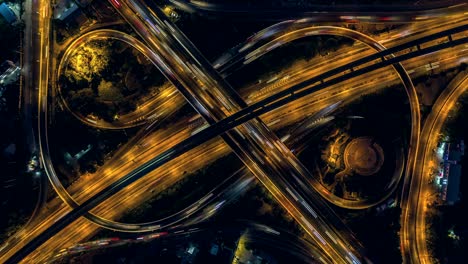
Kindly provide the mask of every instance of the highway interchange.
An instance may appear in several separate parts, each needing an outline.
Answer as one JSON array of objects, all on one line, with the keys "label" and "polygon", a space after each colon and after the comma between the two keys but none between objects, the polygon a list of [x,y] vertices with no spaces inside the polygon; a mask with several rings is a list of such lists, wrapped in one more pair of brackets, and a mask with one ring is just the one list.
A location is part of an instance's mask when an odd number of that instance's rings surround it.
[{"label": "highway interchange", "polygon": [[[323,199],[334,202],[319,186],[314,186],[314,191],[302,186],[308,173],[291,152],[286,139],[283,143],[270,129],[299,121],[305,115],[312,115],[328,105],[350,99],[360,94],[388,86],[399,81],[397,75],[388,74],[389,65],[405,60],[407,70],[412,69],[411,74],[416,74],[424,59],[431,63],[432,58],[418,56],[437,51],[439,58],[446,61],[443,65],[448,68],[459,63],[467,55],[465,50],[452,51],[450,47],[466,44],[466,20],[463,14],[448,21],[442,19],[432,32],[423,32],[428,36],[434,32],[441,32],[439,38],[462,33],[462,37],[440,44],[432,43],[434,48],[415,49],[413,56],[400,55],[400,60],[392,60],[389,55],[406,48],[401,48],[372,57],[373,52],[359,45],[352,50],[360,48],[366,52],[357,52],[351,56],[344,50],[342,60],[335,60],[332,65],[340,69],[327,75],[325,69],[334,68],[322,61],[312,69],[292,69],[288,78],[277,78],[282,84],[268,88],[246,87],[238,96],[219,74],[214,69],[229,64],[222,61],[211,66],[183,34],[156,8],[152,9],[138,1],[109,1],[146,41],[146,46],[135,39],[129,40],[134,48],[139,48],[164,73],[175,87],[167,87],[172,100],[184,101],[182,97],[173,91],[177,88],[207,122],[197,121],[193,128],[186,127],[187,119],[175,124],[170,128],[147,133],[152,135],[140,138],[146,142],[127,147],[128,152],[104,165],[100,172],[104,176],[101,181],[93,182],[93,188],[84,189],[85,178],[68,189],[74,198],[65,197],[63,187],[57,189],[60,196],[74,209],[67,215],[70,210],[56,199],[47,212],[48,220],[43,222],[38,218],[39,228],[19,235],[14,242],[1,249],[10,251],[2,255],[2,262],[26,244],[25,236],[29,239],[55,225],[55,233],[76,219],[72,226],[67,226],[61,233],[69,234],[67,243],[84,239],[97,228],[79,216],[94,217],[86,212],[96,206],[92,213],[112,220],[122,213],[114,209],[120,205],[122,211],[145,200],[139,194],[151,189],[158,189],[159,183],[166,186],[175,182],[184,170],[194,171],[229,152],[229,147],[240,157],[251,171],[295,218],[326,255],[335,262],[352,263],[365,262],[365,254],[340,221],[330,211]],[[47,34],[50,27],[50,8],[45,1],[39,1],[40,19],[40,50],[37,55],[40,62],[38,77],[39,97],[39,144],[45,169],[55,188],[60,186],[48,154],[47,123],[47,104],[48,76],[47,72],[49,48]],[[303,28],[293,30],[284,24],[275,32],[264,31],[258,40],[267,40],[273,35],[279,36],[254,50],[257,42],[239,46],[245,54],[244,64],[248,63],[283,43],[310,34],[328,34],[339,35],[346,30],[332,27],[312,28],[304,22]],[[397,64],[393,64],[404,83],[412,106],[412,137],[405,182],[411,182],[424,176],[411,171],[419,145],[419,103],[407,71]],[[50,252],[65,241],[65,235],[64,240],[48,241],[37,251]],[[129,37],[124,34],[104,30],[99,32],[89,32],[89,36],[116,37],[109,34],[115,34],[122,38]],[[364,62],[373,61],[385,56],[389,58],[370,66],[367,70],[355,62],[364,57]],[[390,42],[399,38],[383,38],[379,41],[367,42],[380,50],[386,50],[380,43]],[[363,85],[360,78],[350,78],[367,73],[375,83]],[[110,189],[108,178],[121,179],[119,188]],[[392,46],[406,42],[418,31],[414,30]],[[354,37],[364,42],[373,40],[363,35],[350,31]],[[140,225],[126,226],[118,222],[113,229],[123,228],[138,229]],[[146,182],[136,187],[136,178],[144,176]],[[207,198],[200,204],[219,204],[219,200],[212,201]],[[101,217],[94,216],[96,222],[109,227]],[[167,98],[161,97],[154,100],[155,105],[165,102]],[[118,196],[130,198],[123,200],[110,197],[120,191]],[[335,76],[347,69],[349,73],[342,78]],[[156,223],[149,230],[166,227]],[[340,82],[353,89],[343,91]],[[182,215],[195,212],[191,206]],[[200,126],[207,127],[208,122],[209,128],[197,133]],[[319,88],[328,89],[328,98]],[[168,225],[182,220],[177,216]],[[34,259],[48,257],[35,254]],[[261,115],[261,119],[245,122]],[[288,172],[293,178],[283,175],[284,171]],[[273,180],[265,175],[276,175]],[[222,135],[224,143],[219,139],[217,135]],[[259,91],[256,95],[248,91]],[[412,239],[401,239],[406,243]],[[284,103],[295,100],[291,105]],[[428,20],[419,23],[433,23]],[[448,34],[454,28],[459,30]],[[244,100],[251,104],[248,108]],[[284,94],[291,97],[285,100]],[[326,223],[323,216],[332,224]],[[421,138],[425,135],[423,127]],[[211,95],[208,91],[217,91]]]},{"label": "highway interchange", "polygon": [[416,155],[416,163],[411,185],[410,186],[412,194],[418,194],[410,196],[411,201],[404,204],[403,210],[403,215],[404,219],[402,227],[403,233],[402,242],[404,247],[409,247],[407,259],[412,263],[430,263],[430,256],[423,252],[428,252],[426,240],[425,223],[426,199],[430,192],[429,185],[423,183],[428,181],[427,176],[431,174],[429,171],[430,167],[428,166],[434,157],[433,151],[437,146],[439,136],[441,129],[448,114],[457,100],[468,88],[468,76],[465,70],[457,75],[442,93],[434,104],[431,112],[425,121],[421,133],[421,147]]}]

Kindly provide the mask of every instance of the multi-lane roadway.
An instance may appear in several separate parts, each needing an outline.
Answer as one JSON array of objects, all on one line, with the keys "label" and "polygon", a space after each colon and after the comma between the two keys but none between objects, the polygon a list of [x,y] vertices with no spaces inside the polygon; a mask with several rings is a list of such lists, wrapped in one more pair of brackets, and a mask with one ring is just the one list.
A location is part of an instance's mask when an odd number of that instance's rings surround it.
[{"label": "multi-lane roadway", "polygon": [[434,161],[435,155],[434,150],[437,146],[441,129],[447,119],[449,113],[462,94],[468,90],[468,76],[467,71],[461,71],[442,92],[434,104],[430,113],[424,123],[421,133],[421,147],[416,155],[416,163],[409,191],[408,200],[402,201],[402,224],[401,241],[404,263],[431,263],[431,257],[428,253],[426,231],[426,218],[427,198],[431,192],[429,181],[431,176],[430,173],[431,168],[429,164]]},{"label": "multi-lane roadway", "polygon": [[[149,98],[145,102],[138,106],[136,110],[127,114],[120,115],[118,119],[111,122],[101,119],[88,116],[84,116],[78,112],[71,109],[63,96],[63,92],[59,84],[58,86],[58,93],[61,104],[65,107],[77,118],[82,122],[90,126],[102,129],[120,129],[138,126],[142,125],[152,120],[162,121],[171,115],[183,105],[184,101],[182,97],[178,96],[177,91],[170,88],[167,84],[160,88],[161,92]],[[105,29],[91,31],[78,37],[69,44],[61,58],[56,71],[58,75],[62,74],[67,66],[69,60],[75,53],[77,48],[86,43],[102,40],[116,40],[130,45],[144,55],[153,53],[150,49],[138,40],[130,35],[115,30]]]},{"label": "multi-lane roadway", "polygon": [[[254,119],[220,135],[233,151],[285,209],[289,212],[310,237],[334,260],[341,263],[359,262],[364,259],[360,245],[353,241],[348,241],[354,237],[350,234],[345,235],[346,228],[317,193],[305,193],[300,184],[312,178],[308,171],[270,129],[259,119]],[[159,8],[146,1],[120,1],[118,5],[115,1],[110,1],[116,9],[129,23],[161,60],[159,67],[188,101],[209,124],[213,124],[237,112],[246,107],[245,102],[240,97],[199,52],[196,48],[174,24],[168,20]],[[340,230],[339,234],[335,228]],[[323,215],[327,216],[326,220]]]},{"label": "multi-lane roadway", "polygon": [[[203,140],[201,140],[200,142],[203,142],[205,139],[204,137]],[[165,157],[167,161],[168,160],[167,157]],[[163,155],[163,157],[168,155]],[[145,174],[145,172],[142,173]],[[147,168],[147,169],[149,169]],[[140,172],[142,172],[140,171]],[[201,134],[201,133],[200,133]],[[167,153],[166,153],[167,154]],[[149,171],[149,170],[148,170]]]},{"label": "multi-lane roadway", "polygon": [[[130,159],[130,161],[135,159]],[[218,153],[215,153],[215,154],[218,154]],[[47,81],[47,79],[45,79]],[[43,79],[41,78],[41,79]],[[187,134],[186,135],[187,136]],[[46,53],[47,54],[47,53]],[[47,55],[46,56],[47,56]]]},{"label": "multi-lane roadway", "polygon": [[434,19],[443,16],[448,16],[460,11],[456,9],[466,9],[468,6],[465,1],[442,1],[420,4],[373,4],[369,5],[359,4],[319,4],[303,2],[295,7],[293,4],[275,7],[270,4],[252,4],[248,5],[237,3],[215,3],[204,1],[170,0],[175,6],[187,12],[201,14],[210,17],[237,19],[244,21],[249,20],[272,21],[281,21],[289,19],[300,19],[306,17],[317,23],[322,22],[366,23],[408,23]]}]

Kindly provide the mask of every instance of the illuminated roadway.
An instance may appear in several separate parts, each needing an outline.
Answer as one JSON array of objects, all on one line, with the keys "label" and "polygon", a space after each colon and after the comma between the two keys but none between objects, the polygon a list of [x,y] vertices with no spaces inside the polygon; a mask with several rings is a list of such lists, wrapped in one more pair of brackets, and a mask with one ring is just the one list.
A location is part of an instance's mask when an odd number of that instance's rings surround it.
[{"label": "illuminated roadway", "polygon": [[[199,141],[199,143],[203,142],[204,141],[203,137],[202,140]],[[198,135],[203,133],[200,133],[196,135]]]},{"label": "illuminated roadway", "polygon": [[[172,215],[156,221],[152,223],[152,228],[159,229],[162,229],[169,226],[173,233],[174,229],[179,230],[192,224],[200,223],[212,216],[215,212],[220,211],[223,206],[239,197],[239,195],[243,193],[250,184],[254,182],[254,177],[245,167],[237,171],[230,176],[219,185],[201,198],[196,202]],[[296,141],[292,140],[301,136],[303,137],[307,135],[307,131],[301,131],[301,134],[292,133],[293,136],[284,141],[290,148],[295,149],[296,153],[299,153],[304,146],[302,146]],[[323,252],[312,247],[313,250],[308,252],[310,254],[324,262],[327,257],[321,253]],[[315,115],[315,119],[323,115],[319,114]],[[157,223],[160,228],[154,228]],[[151,235],[147,235],[144,237],[151,237]],[[207,152],[203,155],[209,155]],[[148,231],[153,229],[144,229]],[[336,108],[332,108],[331,112]],[[227,151],[229,149],[223,148]],[[58,255],[63,255],[59,253]]]},{"label": "illuminated roadway", "polygon": [[406,249],[403,253],[405,263],[431,263],[431,257],[428,252],[427,248],[426,227],[425,222],[427,202],[426,198],[431,194],[429,181],[431,168],[429,164],[438,162],[434,160],[434,154],[433,150],[437,147],[440,131],[447,118],[448,114],[461,95],[468,90],[468,75],[466,70],[459,73],[442,92],[432,107],[432,109],[425,122],[421,134],[421,147],[417,153],[415,169],[412,179],[409,191],[409,199],[406,201],[402,201],[402,215],[401,240],[402,246]]},{"label": "illuminated roadway", "polygon": [[[304,36],[323,35],[333,35],[344,36],[361,42],[369,46],[378,51],[382,51],[386,48],[376,41],[365,35],[354,31],[342,28],[322,26],[323,27],[315,27],[300,29],[292,32],[276,39],[268,43],[269,47],[265,45],[255,51],[262,50],[259,52],[255,52],[255,57],[258,54],[262,55],[276,47],[278,43],[284,43],[289,42]],[[409,98],[411,111],[412,120],[416,121],[412,123],[411,144],[416,144],[418,136],[419,126],[419,105],[416,93],[409,76],[400,64],[394,64],[393,67],[398,73],[403,83]],[[311,182],[315,190],[322,194],[322,196],[331,202],[339,206],[347,208],[363,208],[364,204],[354,203],[350,202],[332,195],[330,192],[320,191],[324,189],[318,180],[312,180]],[[308,86],[300,84],[295,90],[300,90]],[[313,81],[307,80],[306,83],[313,84]],[[251,59],[248,53],[245,58]],[[281,94],[278,98],[282,98]]]},{"label": "illuminated roadway", "polygon": [[[61,103],[77,118],[84,123],[90,126],[105,129],[121,129],[141,125],[146,123],[150,120],[155,120],[162,121],[171,115],[183,105],[185,101],[180,97],[175,89],[170,89],[167,84],[160,88],[160,93],[146,100],[143,104],[139,105],[135,111],[124,115],[120,115],[119,119],[112,122],[108,122],[102,119],[95,119],[81,115],[81,114],[69,108],[68,104],[62,95],[61,88],[58,87],[59,95]],[[84,43],[101,40],[113,39],[127,43],[144,55],[147,56],[152,53],[145,45],[130,35],[115,30],[107,29],[101,29],[88,32],[75,39],[67,48],[64,53],[57,68],[57,73],[60,75],[66,67],[70,57],[73,56],[77,48]]]},{"label": "illuminated roadway", "polygon": [[[124,33],[111,30],[97,30],[86,34],[77,39],[70,47],[74,48],[85,41],[104,38],[106,37],[123,41],[133,46],[144,54],[148,54],[148,50],[138,41],[130,36]],[[348,32],[340,28],[324,27],[311,27],[289,33],[286,35],[289,37],[287,41],[282,38],[278,38],[277,41],[286,41],[284,42],[291,41],[304,34],[304,31],[307,35],[314,34],[323,34],[322,32],[328,28],[328,34],[334,32],[338,35],[350,35]],[[372,203],[369,203],[365,200],[357,202],[347,201],[337,197],[329,197],[332,195],[328,192],[324,193],[321,194],[326,197],[326,199],[340,206],[348,208],[365,208],[377,203],[380,199]],[[332,63],[321,63],[315,64],[314,71],[319,72],[324,71],[328,67],[333,67],[336,61]],[[385,76],[387,69],[382,69],[372,73],[376,76]],[[281,86],[288,87],[289,83],[293,83],[294,73],[291,73],[291,78]],[[168,91],[164,91],[174,96],[170,99],[176,99],[174,92],[176,91],[172,88]],[[360,48],[356,53],[367,54],[365,48]],[[258,49],[263,51],[261,54],[265,54],[265,50],[272,50],[263,46]],[[164,100],[154,101],[158,107],[158,104],[163,104]],[[370,76],[366,76],[362,79],[370,80],[375,77]],[[353,87],[357,84],[347,84],[346,87]],[[248,90],[256,91],[261,88],[253,88]],[[256,93],[252,93],[247,100],[251,101],[251,97]],[[396,188],[397,179],[394,183],[392,188]],[[174,104],[169,105],[165,104],[166,107],[172,107]],[[301,71],[294,69],[298,75]],[[309,76],[312,74],[308,72],[304,76]],[[411,64],[407,64],[411,70]],[[368,45],[373,43],[368,41]],[[64,57],[68,57],[67,52]],[[182,101],[180,96],[178,101]],[[417,64],[418,60],[414,60]],[[59,73],[61,67],[59,65]],[[276,83],[272,84],[276,86]],[[256,98],[261,98],[257,96]]]},{"label": "illuminated roadway", "polygon": [[[38,104],[37,99],[38,95],[36,74],[40,67],[39,61],[39,53],[36,49],[40,47],[40,30],[40,15],[38,6],[34,5],[31,0],[24,1],[24,11],[23,18],[25,22],[24,35],[22,46],[23,55],[22,58],[21,73],[24,80],[23,84],[20,88],[20,110],[22,110],[23,129],[25,132],[25,141],[31,158],[38,155],[38,145],[36,137],[38,128],[34,125],[37,120],[38,110]],[[40,175],[38,197],[36,204],[25,226],[30,225],[37,216],[45,202],[47,198],[47,190],[48,184],[46,175]],[[40,171],[40,163],[36,171]]]},{"label": "illuminated roadway", "polygon": [[[302,184],[312,177],[308,171],[290,151],[260,119],[254,119],[220,135],[234,152],[275,198],[292,216],[310,237],[335,261],[339,263],[359,263],[364,259],[363,250],[352,235],[340,220],[331,210],[318,193],[302,191]],[[208,123],[212,124],[233,114],[246,106],[245,102],[213,68],[186,37],[182,34],[174,24],[166,19],[161,10],[148,2],[135,1],[109,1],[116,9],[129,23],[148,45],[160,60],[159,67],[165,75],[184,96],[187,100]]]},{"label": "illuminated roadway", "polygon": [[[354,205],[352,204],[346,205],[346,203],[340,202],[339,201],[335,203],[335,204],[343,206],[344,204],[346,207],[353,208],[362,208],[365,206],[369,206],[369,204],[364,204],[358,205],[360,204]],[[296,34],[289,33],[288,36],[295,36],[293,37],[289,37],[288,40],[288,41],[293,40],[298,36],[300,36],[303,32],[303,30],[295,30],[297,31],[292,32]],[[317,32],[316,28],[313,28],[308,31],[304,32],[309,35],[310,32],[314,34],[317,34]],[[264,46],[258,49],[264,49],[265,50],[265,48]],[[264,53],[260,53],[263,54],[265,53],[265,51],[261,51]],[[266,48],[267,51],[269,49],[267,48]],[[331,200],[332,202],[334,201],[332,200]],[[439,22],[438,25],[440,24]],[[266,32],[268,33],[267,30]],[[445,56],[440,56],[443,57]],[[270,43],[272,43],[271,41]],[[275,43],[277,43],[276,41]],[[360,51],[359,49],[358,51]],[[258,52],[257,54],[259,54]],[[329,64],[328,66],[330,66]],[[413,69],[412,71],[414,71]],[[319,32],[320,34],[320,31]],[[298,33],[300,34],[297,34]]]},{"label": "illuminated roadway", "polygon": [[[307,19],[300,20],[281,22],[267,28],[250,37],[247,41],[238,45],[214,62],[214,67],[218,69],[224,76],[229,76],[235,70],[257,59],[263,55],[291,41],[299,38],[317,34],[316,27],[313,22]],[[392,46],[404,43],[417,38],[437,32],[447,30],[454,27],[466,24],[466,17],[462,14],[458,14],[447,18],[442,18],[435,21],[426,21],[409,25],[399,29],[379,34],[375,39],[378,43]],[[337,57],[338,61],[343,61],[340,55],[348,56],[345,61],[349,62],[364,55],[370,55],[371,53],[361,42],[350,47],[342,47]],[[335,56],[333,60],[327,59],[330,56],[321,56],[321,62],[332,63],[336,65]],[[311,68],[315,65],[311,63],[307,67]],[[316,60],[314,57],[311,61]],[[430,30],[426,30],[429,26]]]},{"label": "illuminated roadway", "polygon": [[[313,20],[307,18],[299,20],[278,23],[259,32],[250,38],[244,43],[233,49],[221,57],[212,64],[216,67],[224,77],[232,74],[233,68],[240,67],[249,63],[267,53],[295,39],[309,35],[314,35]],[[129,114],[121,115],[119,119],[112,123],[107,122],[101,119],[86,118],[75,111],[70,111],[74,116],[87,125],[104,129],[119,129],[141,125],[147,122],[149,117],[156,115],[158,109],[166,109],[166,111],[174,111],[173,106],[179,107],[185,102],[181,97],[174,98],[175,87],[171,86],[170,87],[164,86],[161,90],[170,89],[165,93],[169,94],[165,101],[157,96],[152,97],[143,104],[139,106],[137,110]],[[402,39],[408,40],[413,35],[427,31],[427,27],[431,27],[431,30],[441,30],[457,23],[464,17],[458,13],[448,17],[434,21],[419,21],[417,29],[412,26],[406,26],[410,29],[392,30],[381,34],[375,38],[382,44],[385,43],[389,44],[396,43]],[[68,41],[60,47],[68,46],[64,54],[61,59],[57,72],[60,73],[64,63],[66,64],[69,58],[82,43],[86,43],[92,40],[100,40],[106,38],[100,29],[80,36],[72,41]],[[368,49],[359,44],[340,49],[340,53],[348,56],[349,62],[353,56],[348,55],[361,54],[370,54]],[[108,36],[110,38],[117,37],[122,41],[127,42],[128,36],[117,36],[113,33]],[[63,105],[70,110],[67,103],[61,96],[59,86],[59,96]],[[317,66],[310,62],[306,68],[312,71]],[[335,65],[342,60],[335,56],[332,62]],[[291,75],[299,75],[299,70],[289,70]],[[163,115],[157,116],[160,121],[165,116],[163,111]],[[318,61],[315,57],[314,60],[323,65],[324,60]],[[138,42],[136,46],[140,47],[141,43]],[[239,67],[237,64],[244,61]],[[398,31],[403,31],[403,33],[395,33]],[[309,30],[305,29],[310,26]],[[172,103],[175,99],[176,103]]]},{"label": "illuminated roadway", "polygon": [[[277,228],[274,229],[268,226],[244,220],[245,221],[235,221],[218,225],[211,223],[200,223],[187,226],[174,228],[164,232],[152,233],[142,236],[134,237],[122,239],[117,237],[107,238],[76,244],[67,248],[63,248],[59,251],[50,259],[45,263],[54,263],[66,257],[70,257],[84,252],[88,252],[98,250],[102,250],[113,247],[138,243],[147,242],[157,239],[172,239],[171,243],[179,243],[176,239],[185,240],[187,235],[214,230],[219,231],[228,236],[232,235],[237,236],[241,233],[242,244],[247,243],[253,243],[264,246],[268,248],[285,252],[299,258],[306,263],[315,263],[319,261],[323,263],[329,263],[330,261],[323,253],[318,250],[315,244],[285,230]],[[310,252],[317,252],[317,257],[311,256]]]},{"label": "illuminated roadway", "polygon": [[449,16],[454,13],[460,12],[460,9],[465,10],[468,6],[465,1],[442,1],[429,3],[425,3],[421,5],[412,4],[402,5],[393,4],[379,5],[351,5],[353,4],[342,5],[328,4],[330,5],[310,4],[298,7],[282,6],[278,8],[274,7],[254,4],[248,6],[240,4],[216,4],[203,1],[170,0],[175,6],[187,12],[210,16],[233,19],[271,21],[294,19],[299,19],[308,17],[315,22],[373,23],[402,23],[417,22],[432,19],[443,16]]},{"label": "illuminated roadway", "polygon": [[[109,209],[105,212],[99,211],[99,215],[105,215],[111,217],[116,212],[128,211],[127,201],[138,203],[140,195],[149,193],[149,190],[154,190],[156,184],[162,183],[160,181],[156,182],[152,182],[156,176],[157,179],[165,176],[157,174],[164,173],[168,170],[164,168],[165,170],[154,171],[154,175],[150,177],[149,183],[141,183],[137,189],[140,193],[118,193],[122,197],[127,197],[127,200],[118,199],[124,203],[116,204],[113,208],[115,209]],[[175,160],[174,165],[180,165],[184,170],[189,168],[193,164],[194,157],[200,156],[207,157],[211,157],[215,159],[227,152],[228,148],[224,146],[219,140],[210,144],[211,146],[216,145],[221,145],[223,152],[220,153],[219,151],[213,152],[212,148],[204,146],[199,153],[189,153],[188,157],[185,161]],[[77,235],[81,237],[85,235],[91,228],[94,230],[98,227],[86,221],[80,221],[68,227],[61,232],[64,234],[58,237],[70,237],[71,234]],[[52,252],[56,248],[60,247],[64,244],[63,240],[49,240],[47,244],[53,243],[54,246],[48,248],[50,250],[41,250],[42,257],[48,252]],[[57,221],[68,209],[63,210],[47,217],[52,222]],[[176,171],[169,169],[175,174],[182,175],[182,171]],[[98,180],[99,178],[107,175],[95,175],[92,179],[96,177]],[[154,148],[164,147],[164,145],[155,144]],[[154,142],[163,142],[158,136]],[[82,240],[72,237],[70,241]],[[84,225],[84,228],[79,228],[80,232],[76,232],[77,228]],[[199,167],[203,167],[204,163],[202,159]],[[177,124],[174,124],[175,127],[181,127]],[[33,259],[42,259],[37,256]],[[164,220],[161,224],[168,221]],[[189,211],[192,209],[187,209],[185,211]],[[186,122],[182,122],[182,124],[186,124]],[[134,163],[130,162],[130,166]],[[190,130],[195,132],[195,129]],[[162,135],[163,139],[166,136]],[[104,177],[104,182],[107,180]],[[170,186],[170,183],[166,184]],[[86,190],[90,192],[92,190]],[[89,192],[85,192],[86,195]],[[56,198],[54,201],[58,201]],[[174,219],[178,218],[171,218]]]}]

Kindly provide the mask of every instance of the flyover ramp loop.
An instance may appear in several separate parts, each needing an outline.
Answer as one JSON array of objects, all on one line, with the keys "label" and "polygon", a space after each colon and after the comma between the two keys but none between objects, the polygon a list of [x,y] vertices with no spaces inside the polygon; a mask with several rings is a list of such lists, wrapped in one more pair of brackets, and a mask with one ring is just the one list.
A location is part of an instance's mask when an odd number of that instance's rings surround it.
[{"label": "flyover ramp loop", "polygon": [[[166,94],[160,93],[152,98],[142,106],[138,113],[133,112],[125,115],[120,116],[119,120],[111,123],[103,120],[92,120],[71,109],[67,101],[63,96],[61,85],[58,85],[58,92],[59,98],[63,106],[75,117],[83,123],[89,126],[101,129],[121,129],[135,127],[152,121],[151,117],[157,114],[157,120],[163,120],[176,111],[178,106],[184,102],[175,90]],[[67,48],[61,58],[57,68],[56,74],[61,75],[77,48],[86,43],[93,41],[106,40],[110,39],[120,41],[129,45],[145,56],[150,61],[149,54],[152,52],[142,42],[128,34],[120,31],[109,29],[98,29],[84,34],[73,40]],[[154,107],[151,107],[155,102],[165,100],[164,104],[159,104]],[[167,86],[163,89],[172,89]]]},{"label": "flyover ramp loop", "polygon": [[[148,2],[140,1],[122,1],[118,5],[111,1],[114,7],[144,40],[160,59],[163,64],[158,66],[166,76],[208,123],[213,124],[242,109],[246,104],[232,88],[212,67],[208,62],[178,28],[166,19],[161,10]],[[350,254],[362,260],[362,249],[358,250],[359,246],[356,242],[345,242],[353,237],[349,233],[344,241],[343,235],[336,232],[323,217],[311,218],[303,203],[311,203],[313,207],[330,217],[335,217],[334,224],[341,222],[324,201],[316,193],[310,193],[308,197],[303,196],[300,202],[284,190],[292,187],[299,192],[297,178],[311,178],[308,171],[260,119],[255,119],[221,135],[225,141],[243,162],[296,220],[313,239],[336,261],[344,263],[349,262],[343,257]],[[335,235],[336,239],[344,243],[326,243],[322,237],[326,237],[324,230]],[[338,229],[345,231],[346,227],[342,224]]]},{"label": "flyover ramp loop", "polygon": [[[63,62],[65,62],[75,48],[85,41],[108,38],[118,40],[128,44],[147,56],[155,65],[159,62],[152,52],[142,43],[130,35],[115,30],[103,29],[101,30],[96,30],[85,34],[73,41],[65,53],[60,64],[59,63],[58,72],[63,66]],[[95,218],[93,221],[100,225],[111,229],[130,232],[140,232],[144,230],[152,230],[159,228],[159,224],[155,223],[153,228],[151,223],[131,224],[118,223],[113,221],[107,221],[103,218]],[[58,177],[53,176],[54,180],[52,181],[54,186],[62,198],[68,205],[74,208],[77,204],[61,185]],[[304,30],[309,30],[317,34],[321,34],[326,31],[332,33],[348,36],[350,31],[344,31],[340,28],[326,27],[311,27]],[[346,205],[346,203],[342,201],[338,201],[337,204],[347,207],[357,206],[361,205]],[[329,201],[335,201],[335,199],[328,198]],[[374,42],[363,40],[368,43],[372,43]],[[52,166],[48,169],[52,171]],[[50,173],[51,175],[55,175],[55,173]],[[301,33],[303,29],[298,31]]]},{"label": "flyover ramp loop", "polygon": [[[156,169],[177,156],[191,149],[220,134],[224,131],[235,127],[241,118],[252,109],[245,109],[240,111],[239,116],[235,117],[234,122],[229,121],[230,117],[221,121],[185,140],[179,144],[159,155],[144,165],[144,170],[139,169],[119,180],[77,208],[73,210],[72,214],[66,216],[59,220],[45,232],[39,236],[32,239],[23,250],[17,252],[6,261],[9,263],[15,263],[21,259],[27,254],[32,251],[51,236],[76,219],[83,215],[109,196],[116,193],[128,185],[142,177],[149,171]],[[413,57],[434,52],[434,51],[452,46],[463,44],[468,42],[466,38],[446,44],[440,44],[409,54],[410,56],[399,56],[394,59],[376,63],[374,68],[371,66],[367,67],[369,71],[377,67],[381,67]],[[359,73],[354,72],[346,74],[356,76],[365,72],[362,68]],[[327,83],[311,87],[317,89],[329,84]],[[267,101],[268,97],[260,103],[260,105]],[[431,41],[426,38],[425,41]],[[417,41],[412,44],[417,44]],[[399,48],[395,47],[392,50]]]},{"label": "flyover ramp loop", "polygon": [[[287,39],[288,42],[306,36],[312,36],[327,35],[347,37],[361,42],[378,52],[383,52],[387,56],[393,57],[393,55],[387,51],[385,47],[373,39],[359,32],[344,28],[329,26],[318,26],[314,27],[309,27],[302,29],[297,29],[295,37]],[[402,81],[409,98],[412,117],[416,121],[412,123],[411,137],[413,140],[413,144],[415,144],[417,139],[417,134],[419,130],[419,105],[415,89],[407,73],[399,63],[393,65],[393,67],[397,72]],[[312,181],[311,182],[314,189],[318,192],[328,201],[338,206],[350,209],[362,209],[370,207],[361,201],[350,201],[336,196],[322,186],[315,178],[311,177]],[[307,84],[312,84],[351,68],[348,64],[338,69],[332,70],[329,74],[325,73],[326,77],[320,78],[316,77],[309,80],[304,84],[299,85],[302,87],[307,87]],[[296,95],[288,89],[275,95],[278,98],[289,95],[290,98],[294,98]],[[265,113],[265,109],[260,109],[260,107],[265,108],[263,107],[269,103],[264,103],[255,108],[252,104],[253,112],[258,111],[261,113]],[[285,41],[286,36],[282,36],[269,43],[275,43]],[[397,184],[394,184],[392,192],[396,189]],[[368,62],[369,60],[363,57],[362,61]],[[302,88],[296,87],[296,91]],[[377,204],[380,200],[373,203]]]},{"label": "flyover ramp loop", "polygon": [[442,92],[434,104],[425,122],[421,132],[421,147],[416,155],[417,164],[415,166],[414,174],[411,180],[408,197],[411,197],[402,206],[405,212],[402,216],[402,231],[401,242],[409,252],[405,252],[405,263],[430,263],[431,261],[427,247],[425,210],[426,206],[426,195],[430,192],[429,187],[425,180],[426,175],[429,175],[429,162],[433,156],[432,151],[437,145],[438,136],[450,110],[458,99],[468,90],[468,71],[465,70],[459,73]]},{"label": "flyover ramp loop", "polygon": [[[135,228],[129,229],[132,230],[132,229],[135,230],[138,228],[136,226]],[[113,227],[113,228],[117,228],[115,227]],[[111,228],[112,228],[112,227],[111,227]]]}]

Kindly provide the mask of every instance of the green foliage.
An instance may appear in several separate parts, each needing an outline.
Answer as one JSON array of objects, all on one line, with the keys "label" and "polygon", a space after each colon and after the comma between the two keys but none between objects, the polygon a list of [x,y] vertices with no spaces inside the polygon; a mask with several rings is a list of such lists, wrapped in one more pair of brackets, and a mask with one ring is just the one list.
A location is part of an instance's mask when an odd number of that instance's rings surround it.
[{"label": "green foliage", "polygon": [[123,99],[123,95],[121,94],[119,89],[115,86],[115,84],[109,81],[102,79],[100,83],[97,88],[100,99],[108,101],[117,101]]}]

